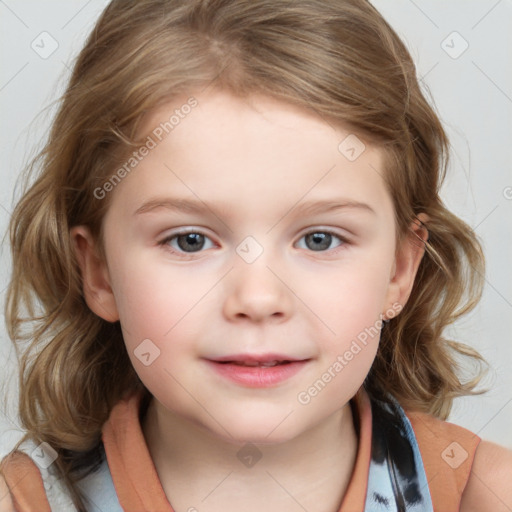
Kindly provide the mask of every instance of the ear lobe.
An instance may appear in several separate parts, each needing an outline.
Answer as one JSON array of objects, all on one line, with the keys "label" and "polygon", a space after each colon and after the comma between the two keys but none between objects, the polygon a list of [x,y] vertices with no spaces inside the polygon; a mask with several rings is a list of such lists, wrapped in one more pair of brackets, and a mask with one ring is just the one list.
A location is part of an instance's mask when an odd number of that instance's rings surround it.
[{"label": "ear lobe", "polygon": [[111,286],[107,267],[106,263],[98,254],[94,240],[88,228],[84,226],[75,226],[70,231],[70,236],[74,243],[74,247],[77,260],[81,270],[84,297],[89,308],[98,316],[109,322],[119,321],[119,317],[114,295]]},{"label": "ear lobe", "polygon": [[420,213],[415,220],[411,222],[409,229],[400,246],[397,250],[389,285],[388,300],[390,304],[398,303],[404,306],[408,300],[414,284],[415,277],[425,251],[426,243],[428,239],[428,231],[426,227],[428,221],[428,217],[425,213]]}]

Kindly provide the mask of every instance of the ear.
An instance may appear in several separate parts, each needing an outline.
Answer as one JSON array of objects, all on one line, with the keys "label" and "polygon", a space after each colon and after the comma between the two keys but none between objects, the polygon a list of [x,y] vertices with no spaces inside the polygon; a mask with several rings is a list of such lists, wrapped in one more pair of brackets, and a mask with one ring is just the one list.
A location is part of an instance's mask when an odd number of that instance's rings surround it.
[{"label": "ear", "polygon": [[426,227],[429,218],[425,213],[420,213],[410,225],[408,231],[397,250],[389,284],[387,300],[387,306],[390,307],[394,304],[400,304],[402,308],[409,298],[412,290],[416,274],[425,251],[425,244],[428,239],[428,231]]},{"label": "ear", "polygon": [[70,231],[70,235],[74,245],[75,252],[81,271],[84,297],[89,308],[98,316],[109,322],[119,321],[119,317],[114,295],[110,284],[110,280],[107,266],[105,260],[98,255],[94,240],[88,228],[84,226],[75,226]]}]

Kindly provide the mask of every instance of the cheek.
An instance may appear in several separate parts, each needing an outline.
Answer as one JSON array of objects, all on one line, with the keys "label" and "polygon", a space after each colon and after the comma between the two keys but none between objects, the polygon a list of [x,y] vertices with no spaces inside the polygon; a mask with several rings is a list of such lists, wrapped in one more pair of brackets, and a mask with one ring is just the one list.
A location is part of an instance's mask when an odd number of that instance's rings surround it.
[{"label": "cheek", "polygon": [[[323,325],[319,325],[315,338],[314,330],[310,331],[309,336],[316,340],[319,351],[318,371],[296,397],[300,404],[314,404],[318,407],[327,407],[334,410],[346,403],[357,391],[363,383],[371,368],[378,349],[382,324],[380,317],[386,290],[385,281],[378,278],[379,272],[369,272],[367,267],[364,272],[346,274],[341,286],[331,288],[328,301],[323,301],[321,297],[317,297],[316,307],[321,308],[325,304],[321,317]],[[318,332],[324,332],[321,337]]]},{"label": "cheek", "polygon": [[[317,323],[317,327],[323,334],[320,338],[321,364],[323,372],[322,381],[333,382],[325,396],[332,394],[333,401],[340,396],[345,396],[345,392],[349,387],[351,392],[355,392],[365,379],[377,352],[382,326],[381,314],[385,312],[391,262],[384,257],[370,260],[360,259],[333,275],[331,281],[324,281],[324,287],[316,286],[309,300],[310,309],[318,314],[321,321]],[[310,331],[309,336],[315,336],[314,332]],[[306,293],[304,287],[300,293]]]},{"label": "cheek", "polygon": [[172,273],[166,265],[155,265],[155,261],[148,261],[147,257],[134,251],[132,254],[118,255],[118,264],[111,274],[115,298],[123,328],[129,333],[129,339],[154,336],[160,339],[174,327],[187,313],[200,298],[204,294],[207,283],[198,279],[184,267],[175,269]]},{"label": "cheek", "polygon": [[155,392],[165,388],[167,393],[174,382],[171,375],[175,375],[177,379],[189,366],[183,363],[200,355],[197,346],[193,342],[197,337],[199,322],[206,319],[208,314],[208,293],[219,279],[211,273],[202,275],[183,266],[179,268],[172,268],[164,263],[158,265],[148,259],[144,254],[135,252],[116,255],[119,263],[111,273],[112,281],[126,348],[133,366],[146,387]]},{"label": "cheek", "polygon": [[186,394],[173,378],[181,382],[183,372],[187,367],[183,360],[190,357],[194,348],[190,346],[191,333],[189,321],[193,316],[198,300],[204,293],[204,286],[193,285],[193,281],[175,272],[176,276],[165,275],[162,269],[152,264],[147,264],[140,258],[127,254],[113,273],[113,283],[125,345],[132,364],[140,379],[153,395],[159,398],[165,397],[173,404],[188,399]]},{"label": "cheek", "polygon": [[389,270],[391,265],[384,256],[381,260],[356,259],[348,264],[325,276],[311,275],[309,285],[299,287],[301,297],[308,297],[308,305],[333,332],[333,339],[340,337],[344,339],[355,337],[362,330],[373,326],[381,313],[385,312],[389,283]]}]

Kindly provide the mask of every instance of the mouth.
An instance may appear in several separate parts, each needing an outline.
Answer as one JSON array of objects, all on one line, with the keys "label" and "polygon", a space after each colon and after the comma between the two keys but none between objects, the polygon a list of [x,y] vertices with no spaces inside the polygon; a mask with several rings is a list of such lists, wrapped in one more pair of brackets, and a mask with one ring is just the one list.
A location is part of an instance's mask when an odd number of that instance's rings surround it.
[{"label": "mouth", "polygon": [[212,359],[207,359],[208,364],[220,375],[240,385],[251,387],[267,387],[276,385],[290,378],[304,368],[311,359],[299,359],[291,357],[287,355],[275,354],[254,355],[240,354],[242,355],[229,356]]},{"label": "mouth", "polygon": [[261,368],[273,367],[279,365],[288,364],[297,361],[287,360],[283,360],[281,361],[275,360],[267,362],[255,361],[213,361],[222,364],[231,364],[240,366],[251,367],[263,367]]},{"label": "mouth", "polygon": [[266,354],[241,354],[231,355],[210,359],[213,362],[221,364],[232,364],[236,365],[254,367],[258,366],[263,367],[272,367],[278,365],[300,362],[310,360],[308,359],[296,358],[288,355],[272,353],[268,353]]}]

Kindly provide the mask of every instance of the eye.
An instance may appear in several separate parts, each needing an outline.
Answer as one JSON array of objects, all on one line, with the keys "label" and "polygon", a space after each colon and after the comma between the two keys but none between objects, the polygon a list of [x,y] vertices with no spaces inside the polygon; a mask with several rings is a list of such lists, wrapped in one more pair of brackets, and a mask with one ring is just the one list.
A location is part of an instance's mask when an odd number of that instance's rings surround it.
[{"label": "eye", "polygon": [[211,245],[206,247],[206,249],[213,247],[213,244],[207,236],[199,232],[193,231],[186,232],[182,232],[171,235],[159,242],[159,245],[164,246],[169,246],[174,252],[183,253],[192,253],[201,251],[207,245],[207,241],[209,241]]},{"label": "eye", "polygon": [[[186,231],[184,232],[176,233],[169,236],[160,241],[158,245],[170,248],[172,252],[184,254],[190,254],[200,252],[204,249],[212,248],[214,245],[208,236],[196,231]],[[299,241],[304,240],[305,247],[299,245],[299,248],[305,248],[317,252],[323,252],[340,248],[349,243],[345,238],[333,232],[325,230],[316,230],[305,234]],[[333,246],[337,240],[338,244]]]},{"label": "eye", "polygon": [[[341,236],[334,233],[330,231],[324,231],[318,230],[316,231],[312,231],[304,235],[300,240],[304,239],[306,247],[305,248],[316,252],[320,252],[332,249],[335,249],[348,243],[346,239]],[[341,242],[336,246],[332,248],[332,243],[337,239]]]}]

